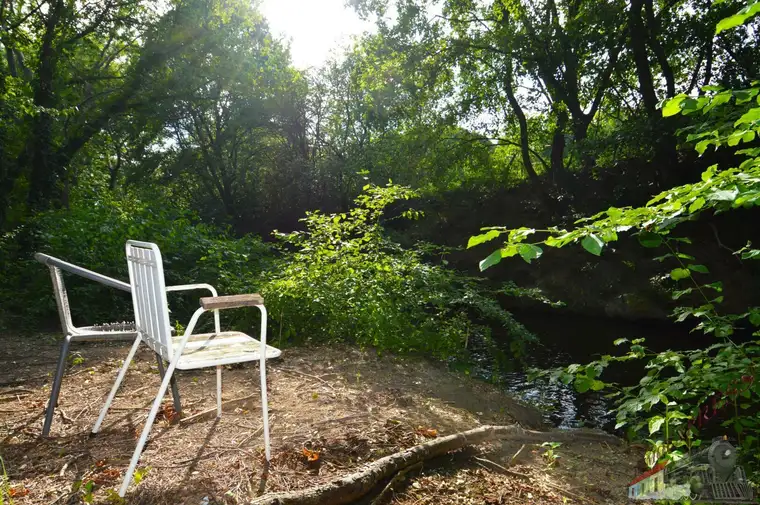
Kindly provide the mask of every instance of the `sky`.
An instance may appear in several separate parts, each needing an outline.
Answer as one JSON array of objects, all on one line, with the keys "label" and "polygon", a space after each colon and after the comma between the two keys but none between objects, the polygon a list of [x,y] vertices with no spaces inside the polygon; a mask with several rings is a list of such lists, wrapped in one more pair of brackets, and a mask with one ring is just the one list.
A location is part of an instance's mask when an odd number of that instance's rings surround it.
[{"label": "sky", "polygon": [[260,10],[267,19],[273,34],[282,36],[290,42],[292,60],[295,66],[302,69],[321,66],[329,57],[332,51],[349,44],[353,35],[359,35],[366,31],[371,31],[374,25],[370,22],[362,21],[352,8],[345,6],[346,0],[261,0]]}]

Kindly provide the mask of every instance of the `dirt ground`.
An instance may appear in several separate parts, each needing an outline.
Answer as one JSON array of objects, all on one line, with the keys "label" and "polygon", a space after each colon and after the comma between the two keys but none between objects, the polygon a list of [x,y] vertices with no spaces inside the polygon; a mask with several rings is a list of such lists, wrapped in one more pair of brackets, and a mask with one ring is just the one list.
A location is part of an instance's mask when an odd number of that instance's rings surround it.
[{"label": "dirt ground", "polygon": [[[345,346],[287,349],[267,366],[273,459],[267,481],[261,481],[264,458],[257,365],[228,366],[223,373],[225,414],[217,420],[214,412],[197,415],[215,407],[215,374],[213,369],[178,373],[184,420],[173,424],[169,395],[137,468],[141,482],[129,488],[128,503],[183,504],[245,503],[265,488],[266,492],[305,488],[346,475],[367,462],[437,437],[487,424],[519,423],[525,427],[541,428],[540,414],[520,404],[496,388],[448,371],[444,365],[416,358],[382,355]],[[82,503],[119,503],[115,495],[160,381],[154,358],[144,345],[132,366],[98,436],[88,435],[130,343],[93,343],[74,345],[50,438],[40,438],[43,415],[59,345],[54,336],[23,337],[0,334],[0,452],[6,471],[0,491],[0,503],[59,505]],[[408,505],[501,504],[626,503],[626,484],[640,472],[636,465],[641,458],[635,450],[603,443],[577,440],[552,449],[528,444],[513,461],[522,444],[513,442],[483,445],[430,461],[400,484],[386,502]]]}]

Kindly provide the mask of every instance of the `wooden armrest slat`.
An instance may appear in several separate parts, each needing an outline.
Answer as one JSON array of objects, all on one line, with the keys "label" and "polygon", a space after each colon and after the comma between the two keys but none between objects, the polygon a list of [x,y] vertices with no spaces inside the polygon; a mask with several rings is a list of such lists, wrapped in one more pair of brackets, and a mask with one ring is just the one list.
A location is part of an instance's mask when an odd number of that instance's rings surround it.
[{"label": "wooden armrest slat", "polygon": [[211,310],[232,308],[263,305],[264,303],[263,297],[259,294],[243,294],[239,295],[235,295],[212,297],[206,297],[200,298],[200,303],[203,308],[207,310]]}]

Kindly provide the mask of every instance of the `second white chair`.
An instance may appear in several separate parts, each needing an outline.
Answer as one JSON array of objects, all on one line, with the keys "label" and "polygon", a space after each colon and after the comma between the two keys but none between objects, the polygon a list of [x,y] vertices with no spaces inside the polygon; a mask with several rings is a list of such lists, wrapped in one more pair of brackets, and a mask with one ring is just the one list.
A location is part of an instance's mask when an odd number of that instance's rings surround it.
[{"label": "second white chair", "polygon": [[[266,344],[267,313],[262,296],[255,294],[224,296],[214,296],[200,299],[200,307],[195,312],[189,322],[183,336],[172,337],[161,253],[156,244],[129,240],[126,246],[126,253],[135,314],[135,323],[138,334],[92,430],[93,434],[98,432],[141,341],[146,344],[169,364],[119,491],[119,496],[124,497],[128,488],[156,416],[175,370],[195,369],[215,366],[217,370],[217,415],[221,417],[221,377],[222,365],[259,360],[264,443],[267,462],[271,457],[269,435],[265,360],[279,357],[281,351]],[[260,340],[255,339],[241,332],[220,332],[219,309],[257,306],[261,313]],[[207,311],[214,311],[215,333],[192,335],[200,315]],[[201,285],[187,285],[184,289],[195,289]],[[179,286],[173,287],[172,291],[181,290]]]}]

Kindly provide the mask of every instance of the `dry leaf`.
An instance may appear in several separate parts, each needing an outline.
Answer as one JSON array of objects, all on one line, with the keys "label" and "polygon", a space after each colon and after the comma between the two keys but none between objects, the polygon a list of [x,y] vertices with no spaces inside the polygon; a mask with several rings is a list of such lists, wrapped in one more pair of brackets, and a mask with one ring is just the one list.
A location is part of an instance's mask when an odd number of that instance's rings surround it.
[{"label": "dry leaf", "polygon": [[439,435],[437,429],[429,428],[424,428],[420,425],[416,431],[417,434],[423,436],[427,438],[435,438]]},{"label": "dry leaf", "polygon": [[18,487],[13,487],[8,490],[8,495],[12,498],[23,497],[29,494],[29,489],[24,486],[16,486]]},{"label": "dry leaf", "polygon": [[308,462],[315,462],[319,460],[320,456],[320,455],[319,451],[313,451],[309,449],[303,447],[302,451]]},{"label": "dry leaf", "polygon": [[166,419],[169,423],[173,423],[178,417],[178,414],[174,408],[173,404],[171,402],[167,402],[162,405],[161,411],[160,409],[157,416],[158,419]]},{"label": "dry leaf", "polygon": [[120,471],[114,468],[103,470],[103,471],[93,477],[92,480],[98,485],[102,485],[107,484],[114,481],[118,479],[121,475]]}]

